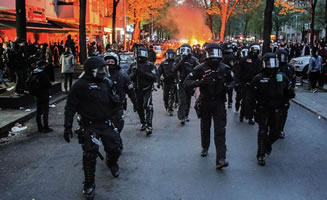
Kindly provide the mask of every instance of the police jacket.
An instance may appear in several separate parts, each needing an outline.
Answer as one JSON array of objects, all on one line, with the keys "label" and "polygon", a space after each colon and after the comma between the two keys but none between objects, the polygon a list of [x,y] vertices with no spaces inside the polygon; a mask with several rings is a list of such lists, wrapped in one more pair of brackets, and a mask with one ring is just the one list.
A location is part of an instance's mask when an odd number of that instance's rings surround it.
[{"label": "police jacket", "polygon": [[237,81],[238,79],[242,85],[243,84],[250,83],[255,76],[261,71],[262,67],[261,63],[259,58],[255,58],[248,56],[246,56],[240,60],[239,66],[236,72]]},{"label": "police jacket", "polygon": [[144,62],[146,63],[137,63],[139,64],[134,63],[131,65],[128,71],[129,76],[131,80],[132,80],[134,84],[136,89],[139,90],[150,89],[157,80],[157,70],[154,64],[148,61]]},{"label": "police jacket", "polygon": [[222,61],[223,63],[227,65],[234,71],[234,68],[235,70],[237,63],[238,65],[238,61],[237,57],[236,57],[232,54],[231,54],[224,56],[224,57]]},{"label": "police jacket", "polygon": [[177,77],[176,73],[172,70],[174,62],[174,60],[164,60],[160,65],[158,69],[159,73],[159,79],[162,75],[164,78],[164,83],[168,84],[172,84],[176,78]]},{"label": "police jacket", "polygon": [[283,72],[278,72],[272,75],[269,75],[263,71],[254,77],[251,83],[251,88],[252,92],[251,97],[256,103],[256,105],[267,109],[276,109],[280,108],[287,102],[289,98],[293,98],[295,96],[294,91],[290,87],[290,82],[287,76]]},{"label": "police jacket", "polygon": [[121,103],[123,103],[125,102],[126,92],[134,105],[136,103],[136,99],[134,87],[130,80],[130,79],[126,73],[122,73],[121,71],[117,69],[118,70],[109,70],[110,76],[111,79],[116,86],[117,90],[117,92],[121,101]]},{"label": "police jacket", "polygon": [[184,85],[187,88],[191,88],[200,87],[200,97],[204,100],[225,100],[226,96],[226,92],[230,89],[232,89],[234,85],[234,79],[231,70],[226,64],[220,63],[216,70],[212,69],[206,62],[199,65],[189,74],[185,80]]},{"label": "police jacket", "polygon": [[200,64],[197,58],[191,55],[184,58],[182,57],[184,56],[180,56],[179,59],[176,59],[173,66],[173,71],[176,72],[177,72],[178,80],[179,81],[182,83],[183,83],[187,75],[191,72],[192,72],[195,67]]},{"label": "police jacket", "polygon": [[75,113],[79,113],[82,118],[82,122],[102,123],[106,121],[111,120],[116,108],[120,106],[114,100],[113,92],[114,88],[106,81],[95,81],[86,74],[84,74],[82,78],[75,82],[68,96],[65,108],[65,120],[64,124],[65,128],[71,128],[73,123],[73,118]]},{"label": "police jacket", "polygon": [[296,74],[293,66],[287,63],[285,63],[280,65],[280,71],[284,73],[288,78],[290,82],[291,86],[294,90],[296,82]]}]

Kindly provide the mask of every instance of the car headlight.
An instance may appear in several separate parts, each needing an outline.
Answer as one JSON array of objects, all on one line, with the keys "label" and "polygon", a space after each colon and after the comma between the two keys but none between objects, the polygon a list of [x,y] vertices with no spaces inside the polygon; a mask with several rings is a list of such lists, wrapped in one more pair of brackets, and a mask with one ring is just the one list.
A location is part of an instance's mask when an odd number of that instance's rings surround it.
[{"label": "car headlight", "polygon": [[303,61],[296,61],[296,64],[302,65],[303,63]]}]

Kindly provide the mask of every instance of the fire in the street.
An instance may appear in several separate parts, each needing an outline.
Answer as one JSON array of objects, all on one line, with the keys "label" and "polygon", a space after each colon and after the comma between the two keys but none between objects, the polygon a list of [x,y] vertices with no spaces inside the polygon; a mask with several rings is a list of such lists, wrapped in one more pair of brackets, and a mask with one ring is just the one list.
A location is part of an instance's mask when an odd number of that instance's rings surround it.
[{"label": "fire in the street", "polygon": [[173,23],[176,27],[170,25],[169,28],[177,30],[178,34],[177,32],[176,38],[182,43],[188,43],[191,45],[201,44],[201,45],[212,38],[212,34],[209,28],[205,23],[206,19],[205,18],[205,12],[203,9],[194,7],[189,7],[182,5],[181,6],[169,8],[167,21],[164,23]]}]

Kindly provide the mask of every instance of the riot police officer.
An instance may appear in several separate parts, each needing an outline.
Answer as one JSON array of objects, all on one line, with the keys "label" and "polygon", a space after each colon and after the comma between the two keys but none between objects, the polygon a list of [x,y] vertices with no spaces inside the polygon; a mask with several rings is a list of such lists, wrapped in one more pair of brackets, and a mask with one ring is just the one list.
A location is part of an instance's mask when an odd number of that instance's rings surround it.
[{"label": "riot police officer", "polygon": [[254,125],[253,117],[254,113],[250,108],[251,108],[250,102],[250,89],[249,87],[251,82],[255,75],[256,75],[261,71],[262,67],[262,65],[258,56],[259,56],[260,50],[260,46],[256,44],[254,44],[250,46],[250,48],[249,55],[245,57],[240,60],[239,68],[236,72],[237,79],[241,85],[242,94],[242,98],[240,116],[240,121],[243,122],[244,117],[248,119],[248,123],[252,125]]},{"label": "riot police officer", "polygon": [[226,144],[225,140],[226,128],[226,111],[225,104],[227,91],[233,88],[234,81],[232,73],[229,67],[221,62],[222,58],[222,50],[217,43],[210,43],[206,45],[205,52],[206,57],[205,62],[197,66],[187,77],[184,83],[186,88],[191,88],[200,87],[200,95],[197,101],[197,113],[201,120],[201,138],[202,148],[201,156],[203,157],[207,156],[210,143],[210,133],[211,121],[213,118],[214,126],[214,138],[216,149],[216,168],[221,169],[228,166],[228,162],[226,160]]},{"label": "riot police officer", "polygon": [[239,56],[238,63],[234,66],[235,76],[235,89],[236,93],[235,102],[235,108],[236,112],[238,112],[241,104],[242,98],[242,87],[239,78],[238,73],[240,69],[240,65],[239,60],[247,56],[248,56],[248,50],[245,46],[240,50],[239,54],[240,58]]},{"label": "riot police officer", "polygon": [[291,87],[288,77],[283,73],[278,71],[279,63],[275,53],[267,53],[262,57],[263,70],[259,74],[255,76],[251,83],[251,90],[252,88],[251,96],[256,103],[255,107],[256,111],[255,116],[255,121],[259,124],[258,139],[258,143],[257,160],[259,165],[264,166],[265,164],[265,154],[270,154],[272,150],[272,144],[279,138],[281,129],[281,125],[283,118],[282,110],[284,106],[285,102],[287,102],[289,98],[293,98],[295,95],[294,91]]},{"label": "riot police officer", "polygon": [[168,49],[165,53],[165,58],[166,58],[160,65],[158,69],[159,73],[159,77],[161,79],[160,77],[163,76],[163,97],[165,109],[168,111],[170,116],[174,115],[173,114],[173,107],[175,90],[175,86],[176,74],[172,69],[174,62],[174,61],[176,54],[173,49]]},{"label": "riot police officer", "polygon": [[111,120],[117,107],[120,107],[119,97],[117,96],[111,80],[108,77],[106,67],[106,63],[103,58],[94,56],[86,60],[84,64],[85,73],[72,87],[71,91],[69,92],[65,108],[64,137],[68,144],[73,135],[72,130],[74,114],[78,113],[80,117],[79,141],[82,145],[83,153],[83,167],[85,178],[83,192],[86,196],[86,198],[91,200],[94,199],[95,191],[95,178],[96,160],[99,153],[99,145],[101,144],[98,139],[101,138],[107,156],[107,164],[110,169],[113,176],[118,178],[119,174],[119,167],[117,162],[121,152],[120,135],[115,129]]},{"label": "riot police officer", "polygon": [[147,50],[143,47],[138,47],[135,52],[137,58],[137,62],[132,64],[129,69],[128,72],[130,78],[134,83],[136,89],[136,93],[137,103],[140,106],[137,106],[137,112],[139,116],[141,124],[140,131],[146,131],[147,135],[152,134],[152,123],[154,108],[153,110],[152,96],[152,92],[154,84],[157,80],[158,75],[157,70],[155,66],[152,62],[148,61],[148,54]]},{"label": "riot police officer", "polygon": [[188,115],[189,115],[190,106],[191,102],[191,98],[194,93],[194,92],[193,88],[186,89],[183,84],[184,81],[186,77],[199,63],[198,59],[193,56],[191,52],[191,46],[188,44],[183,44],[180,48],[180,53],[181,55],[179,59],[175,61],[174,65],[173,66],[173,71],[177,73],[177,84],[179,108],[178,109],[178,118],[180,121],[180,125],[184,125],[186,121],[189,121]]},{"label": "riot police officer", "polygon": [[[295,71],[293,66],[288,63],[288,51],[287,51],[284,49],[278,49],[276,52],[280,64],[279,69],[282,72],[287,76],[290,82],[291,86],[292,89],[294,90],[296,82],[296,76]],[[285,136],[284,129],[288,114],[288,111],[290,107],[290,102],[288,101],[290,100],[286,101],[283,108],[282,107],[283,118],[282,118],[280,138],[283,139]]]},{"label": "riot police officer", "polygon": [[[228,66],[229,66],[232,71],[236,70],[235,69],[235,67],[238,63],[238,61],[237,59],[234,55],[233,49],[232,45],[227,43],[227,44],[224,45],[223,55],[223,59],[222,62]],[[232,89],[228,91],[228,108],[232,108],[233,98],[233,89]]]},{"label": "riot police officer", "polygon": [[113,82],[117,89],[117,94],[119,95],[121,103],[121,107],[117,108],[117,112],[115,112],[115,114],[112,119],[115,126],[120,134],[122,130],[124,125],[124,108],[126,111],[127,105],[127,100],[126,95],[127,93],[130,99],[133,104],[134,110],[136,111],[137,104],[136,103],[136,97],[134,87],[129,78],[127,74],[120,71],[120,60],[118,55],[114,52],[109,52],[104,55],[104,58],[107,64],[108,71],[110,75],[110,78]]}]

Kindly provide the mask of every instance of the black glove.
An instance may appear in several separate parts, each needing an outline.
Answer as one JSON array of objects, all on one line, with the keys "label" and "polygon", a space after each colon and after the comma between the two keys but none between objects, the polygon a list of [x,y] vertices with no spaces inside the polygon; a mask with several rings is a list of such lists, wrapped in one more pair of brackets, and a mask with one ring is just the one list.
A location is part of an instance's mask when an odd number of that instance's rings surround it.
[{"label": "black glove", "polygon": [[65,128],[64,133],[64,138],[68,144],[70,142],[70,138],[73,138],[73,133],[71,128]]}]

